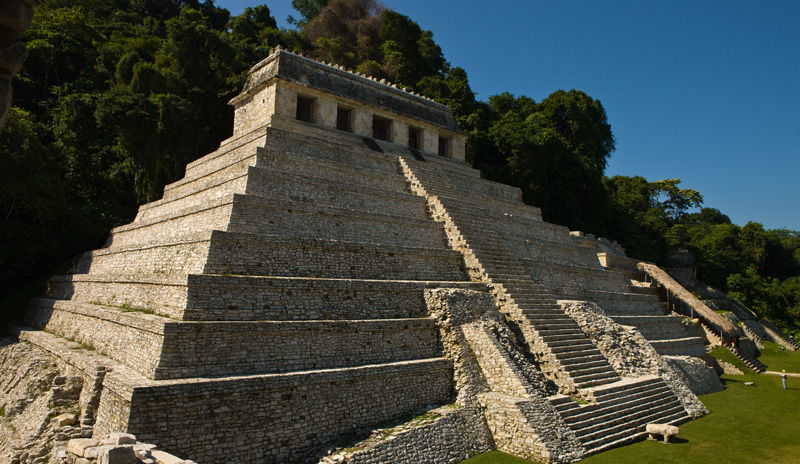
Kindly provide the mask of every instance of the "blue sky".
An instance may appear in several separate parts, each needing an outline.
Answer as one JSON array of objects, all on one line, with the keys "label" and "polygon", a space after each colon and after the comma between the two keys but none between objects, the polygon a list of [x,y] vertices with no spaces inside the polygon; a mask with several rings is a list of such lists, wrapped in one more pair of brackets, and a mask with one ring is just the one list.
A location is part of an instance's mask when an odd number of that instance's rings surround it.
[{"label": "blue sky", "polygon": [[[800,11],[799,1],[627,1],[560,0],[540,1],[416,0],[384,0],[384,4],[418,22],[423,29],[430,29],[451,65],[465,67],[472,87],[480,100],[505,91],[541,100],[557,89],[580,89],[603,103],[618,144],[605,175],[640,175],[650,180],[680,178],[684,188],[694,188],[704,195],[704,206],[719,209],[740,226],[754,220],[768,228],[800,229]],[[291,8],[291,0],[218,0],[214,3],[238,15],[247,6],[266,4],[280,25],[287,28],[286,16],[297,13]]]}]

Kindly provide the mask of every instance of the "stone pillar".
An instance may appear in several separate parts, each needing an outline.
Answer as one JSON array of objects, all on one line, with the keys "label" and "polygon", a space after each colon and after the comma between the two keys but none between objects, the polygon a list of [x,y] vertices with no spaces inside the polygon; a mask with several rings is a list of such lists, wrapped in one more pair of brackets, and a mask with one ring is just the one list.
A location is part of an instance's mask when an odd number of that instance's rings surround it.
[{"label": "stone pillar", "polygon": [[392,125],[392,131],[391,138],[393,142],[398,144],[407,145],[408,143],[409,132],[409,128],[408,124],[402,121],[398,120],[393,120]]},{"label": "stone pillar", "polygon": [[451,155],[452,159],[458,160],[464,162],[465,160],[465,151],[466,139],[459,137],[453,137],[451,140]]},{"label": "stone pillar", "polygon": [[296,118],[297,104],[297,94],[294,89],[287,85],[279,82],[276,86],[275,103],[275,108],[274,110],[276,115],[292,119]]},{"label": "stone pillar", "polygon": [[35,0],[3,0],[0,4],[0,128],[2,128],[7,116],[11,103],[12,92],[11,85],[12,76],[19,71],[24,60],[27,56],[27,48],[19,39],[28,27],[33,18],[33,9],[39,3]]},{"label": "stone pillar", "polygon": [[438,132],[425,128],[423,131],[423,144],[422,148],[424,152],[429,153],[438,154],[439,135]]},{"label": "stone pillar", "polygon": [[362,108],[354,108],[354,114],[353,129],[356,134],[368,137],[372,137],[372,113]]},{"label": "stone pillar", "polygon": [[336,127],[337,117],[337,103],[331,99],[321,98],[317,98],[316,103],[316,120],[314,122],[327,128],[332,129]]}]

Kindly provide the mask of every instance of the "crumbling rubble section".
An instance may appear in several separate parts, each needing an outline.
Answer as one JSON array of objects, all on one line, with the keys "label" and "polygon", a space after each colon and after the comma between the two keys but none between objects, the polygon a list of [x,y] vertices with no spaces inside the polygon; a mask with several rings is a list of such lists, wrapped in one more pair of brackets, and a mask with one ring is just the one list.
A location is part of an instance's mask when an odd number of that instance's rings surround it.
[{"label": "crumbling rubble section", "polygon": [[54,461],[57,449],[65,446],[67,440],[91,433],[91,428],[87,431],[81,429],[78,419],[80,411],[79,400],[83,385],[82,377],[63,368],[48,353],[29,344],[8,337],[0,340],[0,462],[14,464],[41,464]]},{"label": "crumbling rubble section", "polygon": [[[618,324],[606,314],[604,310],[594,303],[582,301],[565,301],[560,302],[568,315],[574,319],[592,342],[603,354],[618,374],[623,377],[638,377],[653,375],[661,377],[675,394],[683,405],[686,411],[695,419],[709,413],[692,390],[683,372],[676,372],[669,364],[636,329]],[[713,371],[710,367],[706,369]]]}]

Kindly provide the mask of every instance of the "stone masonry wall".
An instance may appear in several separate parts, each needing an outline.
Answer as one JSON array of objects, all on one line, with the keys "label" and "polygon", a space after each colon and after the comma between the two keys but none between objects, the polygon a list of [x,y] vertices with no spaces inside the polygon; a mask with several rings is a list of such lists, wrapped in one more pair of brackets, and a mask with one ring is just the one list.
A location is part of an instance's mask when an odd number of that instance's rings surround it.
[{"label": "stone masonry wall", "polygon": [[[351,453],[341,453],[346,462],[353,464],[381,464],[385,463],[400,464],[448,464],[461,461],[494,448],[494,443],[480,409],[475,407],[455,407],[449,405],[427,412],[437,417],[431,423],[395,432],[391,430],[377,430],[378,434],[387,433],[379,442],[364,449],[356,450]],[[320,464],[336,463],[338,455],[321,459]]]},{"label": "stone masonry wall", "polygon": [[[284,461],[296,462],[330,439],[353,430],[354,424],[378,423],[433,403],[445,404],[452,391],[452,363],[443,359],[399,363],[388,366],[369,366],[333,371],[310,371],[297,373],[167,382],[149,384],[139,381],[138,386],[130,388],[124,385],[138,385],[136,380],[115,378],[123,373],[114,372],[108,375],[105,387],[111,394],[104,393],[101,401],[96,432],[101,435],[115,431],[125,431],[135,434],[142,441],[157,442],[165,451],[198,461],[225,462],[233,454],[242,462],[278,463]],[[197,437],[209,444],[203,450],[195,447]],[[290,443],[307,445],[292,452]],[[128,430],[113,430],[115,423]]]},{"label": "stone masonry wall", "polygon": [[212,237],[204,274],[226,274],[376,279],[439,280],[464,280],[460,254],[452,251],[429,248],[419,248],[398,246],[392,247],[374,244],[362,244],[330,240],[298,238],[256,237],[247,235],[215,232]]}]

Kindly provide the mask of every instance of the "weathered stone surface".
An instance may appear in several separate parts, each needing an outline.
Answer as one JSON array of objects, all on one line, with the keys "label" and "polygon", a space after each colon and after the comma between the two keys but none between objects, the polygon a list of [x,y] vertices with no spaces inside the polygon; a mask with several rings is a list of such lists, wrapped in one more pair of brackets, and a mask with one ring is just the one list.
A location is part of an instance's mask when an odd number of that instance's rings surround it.
[{"label": "weathered stone surface", "polygon": [[692,391],[697,395],[702,395],[724,390],[722,383],[713,368],[701,359],[693,357],[681,356],[664,356],[664,360],[672,367],[674,371],[679,372],[683,374]]},{"label": "weathered stone surface", "polygon": [[97,462],[100,464],[137,464],[138,459],[137,458],[132,447],[126,446],[103,446]]},{"label": "weathered stone surface", "polygon": [[90,438],[81,438],[69,440],[67,447],[68,452],[75,455],[79,457],[84,457],[85,451],[86,449],[98,446],[99,444],[98,440]]}]

